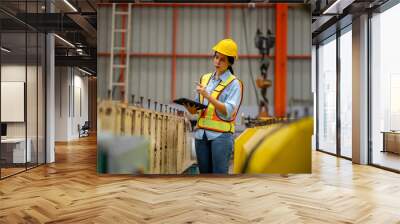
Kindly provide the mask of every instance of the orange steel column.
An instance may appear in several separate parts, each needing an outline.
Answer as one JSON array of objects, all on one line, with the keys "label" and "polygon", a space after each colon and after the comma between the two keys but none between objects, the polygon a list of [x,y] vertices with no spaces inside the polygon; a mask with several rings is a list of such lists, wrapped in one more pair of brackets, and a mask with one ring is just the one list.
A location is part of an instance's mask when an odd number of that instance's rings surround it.
[{"label": "orange steel column", "polygon": [[288,8],[288,4],[276,4],[276,34],[275,57],[275,62],[274,93],[274,104],[275,116],[281,117],[286,115],[286,95],[287,65],[287,28]]},{"label": "orange steel column", "polygon": [[177,8],[173,8],[173,27],[172,36],[173,34],[172,41],[172,68],[171,87],[171,100],[174,100],[176,97],[176,54],[176,50],[178,26],[178,10]]}]

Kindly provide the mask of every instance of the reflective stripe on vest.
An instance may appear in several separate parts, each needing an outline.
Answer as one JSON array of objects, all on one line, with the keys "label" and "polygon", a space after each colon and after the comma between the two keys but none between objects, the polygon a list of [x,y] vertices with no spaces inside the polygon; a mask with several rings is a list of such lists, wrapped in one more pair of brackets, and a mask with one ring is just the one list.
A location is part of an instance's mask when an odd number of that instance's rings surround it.
[{"label": "reflective stripe on vest", "polygon": [[[235,120],[238,108],[234,111],[232,115],[232,119],[228,121],[220,118],[216,112],[215,106],[209,102],[206,109],[200,112],[199,117],[197,124],[198,128],[210,130],[218,132],[229,132],[234,133]],[[218,99],[221,94],[227,86],[233,82],[237,78],[232,74],[224,81],[220,81],[211,93],[211,96]],[[202,76],[200,82],[203,86],[207,86],[213,75],[213,73],[209,73]],[[200,103],[204,104],[204,98],[201,94],[199,97]]]}]

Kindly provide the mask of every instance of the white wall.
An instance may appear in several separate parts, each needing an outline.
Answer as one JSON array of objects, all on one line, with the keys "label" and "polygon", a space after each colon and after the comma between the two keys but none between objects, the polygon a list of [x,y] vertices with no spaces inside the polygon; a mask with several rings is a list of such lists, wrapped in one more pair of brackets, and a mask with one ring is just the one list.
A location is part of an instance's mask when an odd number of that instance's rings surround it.
[{"label": "white wall", "polygon": [[[25,69],[26,69],[25,65],[19,65],[15,64],[17,65],[2,65],[1,68],[1,81],[18,81],[25,82],[25,76],[26,72]],[[25,123],[23,122],[13,122],[11,123],[7,123],[7,136],[10,137],[25,137]],[[1,108],[1,110],[5,110],[8,108]],[[32,69],[32,67],[28,67],[28,70]]]},{"label": "white wall", "polygon": [[[2,65],[1,68],[1,81],[18,81],[25,82],[25,73],[26,75],[25,69],[26,69],[25,65],[19,65],[15,64],[17,65]],[[25,137],[25,123],[23,122],[10,122],[12,123],[7,123],[7,137]],[[1,108],[1,110],[5,110],[8,108]],[[32,69],[28,66],[28,70]]]},{"label": "white wall", "polygon": [[[44,93],[45,93],[43,80],[44,76],[41,66],[31,65],[25,66],[25,64],[3,64],[1,67],[1,82],[26,82],[26,106],[24,105],[21,112],[26,112],[26,121],[22,122],[7,122],[7,137],[12,138],[24,138],[26,134],[28,139],[30,139],[32,154],[32,161],[35,162],[38,157],[40,163],[44,163],[45,138],[44,140],[45,131],[44,128],[45,124],[44,109]],[[4,110],[12,110],[6,107],[1,109],[4,113]],[[3,94],[2,98],[7,96]],[[9,112],[13,111],[6,111]]]},{"label": "white wall", "polygon": [[[15,64],[8,65],[1,65],[1,81],[7,82],[13,82],[17,81],[26,83],[25,77],[27,68],[28,75],[36,74],[36,67],[32,66],[28,66]],[[25,137],[25,122],[7,122],[7,137]],[[36,88],[28,88],[27,99],[28,106],[34,106],[36,109]],[[28,122],[35,121],[36,124],[36,113],[27,113]],[[30,86],[32,84],[36,85],[36,81],[34,84],[31,79],[29,82]],[[36,131],[36,125],[34,128],[32,123],[27,128],[33,127]],[[35,105],[29,105],[29,103],[35,101]],[[1,110],[7,110],[7,108],[1,108]],[[30,136],[28,131],[28,138]],[[32,89],[32,92],[28,91]]]},{"label": "white wall", "polygon": [[[75,75],[75,86],[80,87],[81,91],[81,107],[82,112],[80,116],[80,114],[76,112],[76,119],[73,127],[77,127],[78,124],[83,125],[85,121],[89,121],[88,108],[89,104],[88,99],[88,77],[86,76],[82,76],[86,74],[79,71],[78,72],[79,75]],[[76,130],[75,136],[78,136],[78,132],[77,128],[74,128],[75,132]]]},{"label": "white wall", "polygon": [[56,67],[55,72],[55,87],[56,85],[55,92],[55,141],[68,141],[68,120],[69,114],[68,112],[69,108],[69,104],[68,102],[69,98],[68,94],[69,90],[70,78],[68,74],[68,67]]},{"label": "white wall", "polygon": [[58,141],[67,141],[79,138],[78,128],[78,124],[83,125],[88,119],[88,78],[76,68],[68,67],[56,67],[56,79],[55,110],[56,127],[55,140]]}]

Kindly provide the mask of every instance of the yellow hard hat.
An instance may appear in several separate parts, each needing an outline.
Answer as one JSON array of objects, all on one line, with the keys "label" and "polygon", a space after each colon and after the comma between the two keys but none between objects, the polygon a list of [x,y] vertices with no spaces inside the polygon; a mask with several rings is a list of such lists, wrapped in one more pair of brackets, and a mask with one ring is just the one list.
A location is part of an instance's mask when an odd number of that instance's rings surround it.
[{"label": "yellow hard hat", "polygon": [[222,54],[233,57],[238,58],[238,53],[237,44],[231,39],[223,39],[215,45],[212,49],[213,50]]}]

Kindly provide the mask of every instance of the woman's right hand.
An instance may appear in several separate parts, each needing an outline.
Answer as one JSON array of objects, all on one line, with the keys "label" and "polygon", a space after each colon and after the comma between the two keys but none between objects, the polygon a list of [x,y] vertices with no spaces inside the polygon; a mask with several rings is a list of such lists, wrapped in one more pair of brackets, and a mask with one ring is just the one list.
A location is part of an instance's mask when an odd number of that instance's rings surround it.
[{"label": "woman's right hand", "polygon": [[197,110],[195,106],[193,105],[194,106],[187,104],[184,105],[185,107],[189,112],[189,113],[194,114],[198,113],[197,112]]}]

